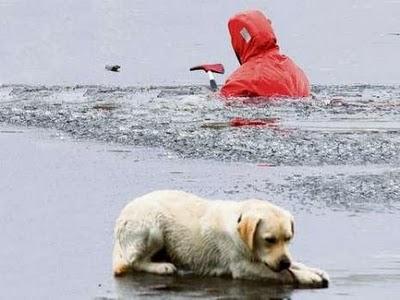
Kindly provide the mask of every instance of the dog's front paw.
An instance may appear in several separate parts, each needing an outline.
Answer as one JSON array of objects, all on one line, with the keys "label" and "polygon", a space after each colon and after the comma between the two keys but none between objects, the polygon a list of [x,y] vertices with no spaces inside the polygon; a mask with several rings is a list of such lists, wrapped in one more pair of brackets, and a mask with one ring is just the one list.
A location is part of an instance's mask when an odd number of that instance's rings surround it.
[{"label": "dog's front paw", "polygon": [[311,270],[311,271],[316,273],[317,274],[322,278],[326,285],[327,286],[322,286],[324,287],[328,287],[330,279],[328,274],[324,271],[319,269],[313,268],[308,269]]},{"label": "dog's front paw", "polygon": [[163,275],[165,274],[166,275],[175,273],[177,270],[175,266],[173,264],[169,263],[157,263],[155,267],[154,268],[154,273],[155,273]]},{"label": "dog's front paw", "polygon": [[298,284],[300,288],[327,288],[329,285],[329,277],[327,273],[323,271],[318,269],[310,268],[304,266],[298,267],[300,266],[295,266],[289,270],[292,274],[296,283]]}]

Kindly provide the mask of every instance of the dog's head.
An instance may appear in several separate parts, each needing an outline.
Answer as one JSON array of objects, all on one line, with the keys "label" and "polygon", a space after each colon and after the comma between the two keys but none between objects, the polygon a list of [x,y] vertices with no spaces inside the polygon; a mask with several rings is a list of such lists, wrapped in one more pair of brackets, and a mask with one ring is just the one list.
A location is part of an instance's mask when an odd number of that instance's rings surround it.
[{"label": "dog's head", "polygon": [[292,215],[288,212],[274,205],[258,200],[249,200],[244,207],[243,211],[238,220],[238,230],[240,237],[247,246],[256,260],[263,263],[273,271],[278,272],[289,268],[291,264],[291,257],[288,249],[288,245],[294,234],[294,223]]}]

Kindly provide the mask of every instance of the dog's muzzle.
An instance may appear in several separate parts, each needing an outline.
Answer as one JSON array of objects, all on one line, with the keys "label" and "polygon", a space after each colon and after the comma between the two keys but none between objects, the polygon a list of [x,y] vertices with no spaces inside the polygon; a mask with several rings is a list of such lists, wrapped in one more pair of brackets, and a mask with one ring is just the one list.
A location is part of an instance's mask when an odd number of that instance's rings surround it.
[{"label": "dog's muzzle", "polygon": [[264,262],[265,265],[270,269],[275,272],[280,272],[289,269],[291,265],[291,262],[289,258],[285,257],[281,259],[277,267],[275,268],[271,267],[268,263]]}]

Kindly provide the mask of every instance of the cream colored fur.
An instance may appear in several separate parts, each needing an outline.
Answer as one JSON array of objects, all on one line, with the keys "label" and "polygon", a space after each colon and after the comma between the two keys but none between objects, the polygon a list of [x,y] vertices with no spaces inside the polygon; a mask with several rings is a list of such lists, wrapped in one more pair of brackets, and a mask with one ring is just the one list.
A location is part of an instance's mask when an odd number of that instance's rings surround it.
[{"label": "cream colored fur", "polygon": [[[292,262],[288,249],[288,243],[293,236],[293,219],[290,213],[268,202],[254,199],[239,202],[216,200],[208,200],[180,191],[165,190],[150,193],[135,199],[124,208],[116,222],[115,231],[115,242],[113,254],[113,271],[116,276],[121,276],[130,271],[141,271],[159,274],[170,274],[175,272],[177,268],[187,268],[198,274],[214,276],[226,275],[244,279],[264,279],[272,282],[312,287],[325,287],[328,283],[328,277],[325,272]],[[153,262],[152,258],[160,249],[165,249],[172,262]]]}]

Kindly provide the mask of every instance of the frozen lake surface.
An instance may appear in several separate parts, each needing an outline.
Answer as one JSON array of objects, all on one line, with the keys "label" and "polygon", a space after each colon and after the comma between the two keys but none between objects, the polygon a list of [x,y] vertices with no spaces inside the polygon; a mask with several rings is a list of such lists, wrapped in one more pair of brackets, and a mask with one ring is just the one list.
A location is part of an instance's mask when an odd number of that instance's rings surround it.
[{"label": "frozen lake surface", "polygon": [[[400,121],[400,89],[396,86],[314,86],[312,99],[305,101],[276,101],[265,103],[255,100],[241,102],[225,103],[202,86],[123,88],[99,86],[51,86],[2,85],[0,89],[0,135],[1,179],[0,183],[1,221],[7,243],[0,249],[1,269],[8,270],[1,281],[3,295],[12,298],[91,298],[108,299],[140,297],[258,298],[262,295],[275,299],[332,299],[345,297],[362,299],[393,298],[399,294],[400,272],[399,257],[400,239],[396,229],[400,226]],[[189,275],[181,277],[133,276],[117,280],[113,279],[110,267],[113,223],[120,210],[129,199],[149,191],[164,188],[183,189],[206,197],[242,199],[249,197],[268,199],[291,210],[297,218],[297,236],[292,248],[296,258],[306,263],[326,269],[332,277],[331,288],[324,290],[291,290],[223,279],[201,279]],[[238,117],[250,120],[265,120],[266,126],[231,127],[231,121]],[[47,128],[53,131],[26,130],[26,126]]]},{"label": "frozen lake surface", "polygon": [[[273,0],[227,1],[189,1],[183,6],[181,0],[160,1],[54,1],[2,0],[0,4],[0,222],[3,241],[0,250],[0,299],[113,299],[147,297],[159,298],[271,299],[396,299],[400,293],[400,168],[400,17],[400,1],[386,0],[291,1]],[[143,274],[115,280],[111,273],[112,232],[114,220],[128,200],[149,191],[163,188],[183,189],[209,198],[242,199],[250,196],[268,199],[291,210],[296,218],[296,237],[291,249],[298,260],[327,270],[332,279],[331,288],[322,290],[295,290],[266,286],[260,283],[212,278],[180,277],[162,277]],[[242,9],[259,8],[271,17],[283,52],[289,55],[305,70],[313,84],[313,96],[307,101],[275,101],[264,103],[258,99],[225,103],[204,86],[204,74],[188,72],[189,67],[202,63],[224,62],[227,74],[216,78],[220,84],[238,66],[226,28],[229,17]],[[238,119],[263,122],[264,126],[234,126]],[[120,74],[104,71],[105,64],[122,65]]]},{"label": "frozen lake surface", "polygon": [[[220,83],[239,65],[231,47],[227,27],[228,19],[238,11],[255,8],[264,11],[272,20],[282,51],[292,57],[308,74],[312,83],[323,84],[351,84],[358,83],[381,84],[398,84],[400,76],[399,48],[400,44],[400,2],[396,0],[341,0],[331,1],[305,0],[301,1],[269,0],[228,0],[210,1],[185,0],[184,6],[181,0],[127,1],[123,0],[109,1],[84,0],[67,2],[47,0],[34,1],[26,0],[1,0],[0,5],[0,83],[18,83],[55,85],[95,84],[125,86],[169,85],[197,84],[205,82],[203,73],[189,73],[189,68],[200,63],[222,62],[228,74],[217,77]],[[105,72],[105,64],[121,64],[121,73]]]},{"label": "frozen lake surface", "polygon": [[[354,167],[346,165],[317,167],[307,166],[293,166],[260,167],[255,163],[225,162],[197,159],[180,159],[161,149],[140,148],[113,144],[77,142],[56,131],[31,130],[3,126],[0,129],[0,206],[0,221],[3,242],[0,248],[0,269],[4,270],[0,284],[2,297],[12,299],[129,299],[141,297],[189,299],[193,297],[212,299],[264,299],[268,297],[275,299],[337,299],[375,299],[382,298],[395,299],[400,292],[400,240],[397,230],[400,224],[398,181],[400,171],[398,164],[382,164]],[[296,236],[291,248],[295,258],[308,264],[320,267],[328,271],[332,280],[330,288],[321,290],[295,290],[266,286],[259,282],[233,281],[228,279],[198,278],[188,275],[181,277],[164,277],[140,274],[117,280],[113,278],[111,268],[112,231],[115,218],[129,199],[152,190],[165,188],[182,189],[215,199],[241,199],[253,196],[271,200],[291,210],[296,217]]]}]

